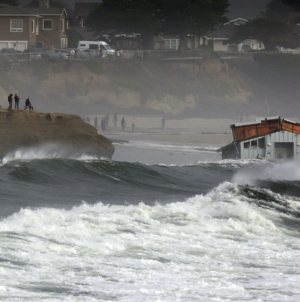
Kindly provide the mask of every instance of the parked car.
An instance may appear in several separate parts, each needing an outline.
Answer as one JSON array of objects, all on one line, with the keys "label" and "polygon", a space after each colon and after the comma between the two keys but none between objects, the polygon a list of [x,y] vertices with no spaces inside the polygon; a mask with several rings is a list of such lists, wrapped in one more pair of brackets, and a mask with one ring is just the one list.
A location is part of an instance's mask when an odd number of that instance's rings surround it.
[{"label": "parked car", "polygon": [[55,52],[50,50],[47,50],[41,53],[42,60],[43,59],[60,59],[60,55],[59,54]]},{"label": "parked car", "polygon": [[105,42],[103,41],[79,41],[78,45],[78,49],[82,51],[87,49],[91,49],[96,51],[97,49],[101,49],[102,53],[102,57],[113,57],[115,54],[115,50]]},{"label": "parked car", "polygon": [[96,58],[97,56],[97,54],[95,50],[90,49],[86,49],[82,51],[82,57],[85,58]]},{"label": "parked car", "polygon": [[60,58],[63,59],[70,59],[71,55],[70,56],[70,51],[66,49],[57,49],[56,48],[55,53],[59,54]]},{"label": "parked car", "polygon": [[2,48],[0,52],[3,54],[14,54],[16,52],[14,48]]},{"label": "parked car", "polygon": [[22,52],[25,53],[30,54],[30,59],[34,60],[39,59],[41,59],[41,53],[45,50],[42,48],[34,48],[30,49],[26,49]]}]

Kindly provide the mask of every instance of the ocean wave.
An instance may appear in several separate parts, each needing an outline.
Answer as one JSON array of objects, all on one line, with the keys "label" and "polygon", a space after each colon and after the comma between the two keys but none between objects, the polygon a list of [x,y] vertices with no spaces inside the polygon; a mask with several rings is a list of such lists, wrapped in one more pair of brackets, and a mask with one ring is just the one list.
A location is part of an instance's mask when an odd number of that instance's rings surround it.
[{"label": "ocean wave", "polygon": [[[258,206],[257,198],[243,192],[243,187],[229,182],[224,182],[207,194],[196,195],[183,202],[174,202],[164,205],[159,201],[152,207],[141,202],[137,205],[106,205],[100,202],[93,205],[84,203],[69,210],[54,208],[23,209],[0,222],[0,269],[1,297],[7,298],[14,294],[14,301],[50,299],[54,301],[68,300],[72,301],[93,300],[152,301],[160,299],[166,301],[181,301],[222,299],[225,295],[227,300],[248,300],[255,295],[257,299],[273,301],[288,300],[297,294],[297,289],[299,270],[294,261],[300,257],[300,242],[295,235],[288,232],[278,223],[279,217],[289,215]],[[286,278],[288,270],[294,278]],[[269,290],[275,298],[270,298]],[[276,275],[276,288],[273,284]],[[265,288],[261,290],[262,283]]]}]

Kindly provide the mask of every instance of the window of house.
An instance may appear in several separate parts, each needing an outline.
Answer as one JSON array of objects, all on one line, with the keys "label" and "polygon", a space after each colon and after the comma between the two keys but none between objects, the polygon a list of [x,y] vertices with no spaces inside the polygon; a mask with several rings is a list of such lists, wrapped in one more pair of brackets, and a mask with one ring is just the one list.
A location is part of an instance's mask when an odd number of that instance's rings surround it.
[{"label": "window of house", "polygon": [[66,29],[69,29],[69,20],[66,20]]},{"label": "window of house", "polygon": [[34,20],[31,20],[31,32],[34,33],[34,29],[35,23],[34,25]]},{"label": "window of house", "polygon": [[65,20],[61,19],[61,30],[63,33],[64,29],[64,21]]},{"label": "window of house", "polygon": [[10,31],[13,32],[23,32],[23,20],[21,19],[11,19],[10,22]]},{"label": "window of house", "polygon": [[222,45],[226,46],[227,44],[228,46],[228,41],[226,40],[222,40]]},{"label": "window of house", "polygon": [[169,48],[173,49],[176,49],[176,40],[171,40],[171,47]]},{"label": "window of house", "polygon": [[253,140],[252,142],[251,140],[251,147],[257,147],[257,140]]},{"label": "window of house", "polygon": [[179,48],[180,40],[178,39],[165,39],[165,48],[168,49],[177,49]]},{"label": "window of house", "polygon": [[45,20],[47,19],[43,20],[43,29],[46,30],[52,30],[52,20]]},{"label": "window of house", "polygon": [[244,148],[249,148],[250,146],[250,142],[244,142]]}]

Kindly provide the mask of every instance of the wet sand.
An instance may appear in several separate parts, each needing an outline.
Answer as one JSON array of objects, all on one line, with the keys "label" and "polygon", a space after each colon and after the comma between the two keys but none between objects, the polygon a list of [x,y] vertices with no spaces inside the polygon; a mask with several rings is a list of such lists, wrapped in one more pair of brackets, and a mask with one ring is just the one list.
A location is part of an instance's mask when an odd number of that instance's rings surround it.
[{"label": "wet sand", "polygon": [[119,123],[122,117],[118,117],[117,127],[113,128],[113,120],[110,118],[108,130],[102,132],[100,127],[98,127],[98,132],[113,140],[148,141],[154,141],[180,143],[209,144],[221,146],[229,143],[233,141],[230,125],[239,122],[238,120],[226,119],[198,119],[194,118],[184,119],[168,119],[166,120],[164,129],[161,128],[161,117],[135,117],[136,125],[133,133],[131,125],[133,117],[125,116],[126,125],[124,133]]}]

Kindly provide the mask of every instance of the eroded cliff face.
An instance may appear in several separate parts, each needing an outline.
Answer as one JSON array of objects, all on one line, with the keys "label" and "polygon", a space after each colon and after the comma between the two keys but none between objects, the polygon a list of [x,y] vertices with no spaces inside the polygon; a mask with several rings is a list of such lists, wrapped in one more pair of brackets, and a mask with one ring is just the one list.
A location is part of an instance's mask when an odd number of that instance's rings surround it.
[{"label": "eroded cliff face", "polygon": [[21,148],[36,147],[47,145],[51,145],[53,150],[57,148],[57,154],[62,154],[62,157],[68,157],[84,155],[94,156],[98,158],[104,157],[111,158],[114,152],[114,147],[110,141],[105,137],[98,134],[96,129],[92,126],[82,121],[79,116],[56,113],[52,114],[26,110],[0,109],[0,159],[9,153],[17,150]]},{"label": "eroded cliff face", "polygon": [[5,108],[7,104],[7,94],[12,93],[18,93],[21,97],[21,106],[29,95],[33,104],[39,111],[76,113],[81,115],[90,114],[100,114],[114,111],[139,110],[144,114],[148,112],[160,114],[179,115],[185,113],[194,114],[199,111],[199,116],[205,116],[212,115],[218,112],[237,110],[248,105],[253,95],[250,87],[236,74],[229,70],[227,64],[217,59],[200,60],[164,61],[146,60],[142,61],[126,60],[60,61],[54,62],[42,61],[30,62],[14,66],[10,71],[1,74],[0,89],[1,105]]}]

